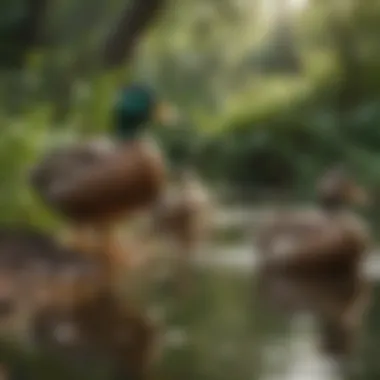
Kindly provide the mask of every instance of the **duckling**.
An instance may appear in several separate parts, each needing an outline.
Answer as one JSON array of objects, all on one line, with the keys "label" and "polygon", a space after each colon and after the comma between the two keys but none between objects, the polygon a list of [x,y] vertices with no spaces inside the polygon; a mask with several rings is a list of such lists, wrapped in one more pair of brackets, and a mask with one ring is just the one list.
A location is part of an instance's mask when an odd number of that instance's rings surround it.
[{"label": "duckling", "polygon": [[322,177],[318,185],[319,209],[308,211],[290,211],[276,214],[263,227],[258,236],[258,243],[261,264],[259,273],[261,289],[278,305],[284,306],[290,311],[306,310],[313,313],[317,318],[321,327],[322,349],[327,353],[345,356],[353,352],[363,316],[369,302],[369,285],[361,270],[365,255],[370,245],[370,235],[367,227],[363,220],[349,210],[349,206],[355,204],[363,204],[366,199],[366,194],[350,177],[343,168],[338,167],[330,170]]},{"label": "duckling", "polygon": [[169,186],[157,203],[153,211],[153,222],[155,231],[172,239],[178,251],[179,265],[178,272],[181,283],[185,280],[189,262],[195,251],[208,235],[210,231],[211,207],[211,201],[210,196],[198,177],[192,169],[188,168],[183,168],[178,174],[173,186]]},{"label": "duckling", "polygon": [[[114,110],[115,114],[115,134],[118,142],[93,141],[66,147],[50,152],[33,168],[30,181],[32,187],[43,202],[74,225],[76,232],[73,245],[80,252],[105,252],[108,256],[104,258],[106,266],[113,262],[115,269],[125,262],[121,248],[115,235],[116,227],[124,217],[131,217],[134,213],[150,207],[158,198],[166,180],[166,165],[159,148],[154,142],[143,137],[152,118],[164,123],[171,124],[174,114],[171,108],[160,103],[148,88],[141,86],[133,85],[122,89]],[[95,235],[97,242],[92,241]],[[89,232],[93,232],[92,239]]]},{"label": "duckling", "polygon": [[172,186],[167,186],[167,191],[162,193],[162,197],[157,202],[153,211],[153,220],[155,228],[158,232],[177,237],[184,240],[193,240],[200,236],[205,232],[207,217],[207,213],[210,209],[210,196],[198,177],[191,169],[183,169],[178,175]]}]

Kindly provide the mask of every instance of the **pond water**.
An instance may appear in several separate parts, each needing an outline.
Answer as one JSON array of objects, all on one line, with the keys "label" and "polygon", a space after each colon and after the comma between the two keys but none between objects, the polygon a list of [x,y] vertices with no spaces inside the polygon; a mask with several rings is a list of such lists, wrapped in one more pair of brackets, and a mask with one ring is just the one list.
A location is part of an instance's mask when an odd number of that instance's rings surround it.
[{"label": "pond water", "polygon": [[[343,380],[343,376],[338,374],[334,365],[329,359],[321,356],[317,348],[318,336],[311,320],[305,316],[290,319],[266,309],[254,290],[254,270],[255,258],[253,244],[243,234],[233,233],[233,237],[208,248],[198,255],[192,291],[187,297],[178,298],[167,288],[158,286],[151,293],[151,299],[159,300],[162,319],[166,328],[166,343],[163,358],[157,368],[158,378],[168,380],[180,379],[189,380],[304,380],[308,379],[321,380]],[[380,379],[380,284],[376,284],[380,276],[380,259],[375,251],[366,265],[366,270],[373,282],[372,304],[366,317],[361,348],[352,366],[355,370],[344,378],[352,380],[371,380]],[[245,208],[245,215],[251,226],[254,222],[263,217],[262,213],[251,214],[251,220]],[[228,225],[227,218],[219,218],[220,225]],[[371,218],[373,225],[378,225],[376,218]],[[231,236],[228,232],[228,227],[223,234]],[[243,220],[237,216],[238,223]]]},{"label": "pond water", "polygon": [[[252,277],[225,270],[204,270],[197,270],[195,283],[191,293],[186,297],[178,298],[167,289],[156,289],[156,299],[160,300],[162,320],[165,320],[166,331],[164,357],[157,367],[158,379],[215,380],[233,379],[238,380],[269,380],[338,379],[335,369],[328,360],[320,356],[316,347],[318,338],[310,320],[303,315],[296,319],[289,319],[266,310],[252,290]],[[376,300],[380,290],[380,286],[376,286],[374,293],[374,301],[367,317],[362,350],[357,365],[355,379],[372,380],[380,378],[380,367],[378,343],[380,339],[380,302]]]},{"label": "pond water", "polygon": [[[162,337],[162,356],[154,368],[154,379],[161,380],[304,380],[309,379],[332,380],[339,379],[328,361],[320,356],[316,348],[317,338],[311,322],[305,317],[290,320],[266,309],[254,292],[254,255],[251,243],[236,235],[233,242],[225,241],[212,245],[199,254],[195,262],[192,285],[186,294],[181,295],[176,292],[170,277],[164,275],[146,282],[142,277],[141,282],[145,284],[141,289],[142,303],[156,321],[160,329]],[[380,380],[380,285],[374,284],[372,303],[366,321],[362,348],[357,360],[357,369],[355,377],[350,378],[360,380]],[[107,375],[87,376],[54,376],[55,379],[107,379]],[[52,375],[45,377],[31,375],[22,379],[51,379]],[[370,267],[380,273],[379,266],[370,264]],[[375,258],[373,264],[379,263]]]}]

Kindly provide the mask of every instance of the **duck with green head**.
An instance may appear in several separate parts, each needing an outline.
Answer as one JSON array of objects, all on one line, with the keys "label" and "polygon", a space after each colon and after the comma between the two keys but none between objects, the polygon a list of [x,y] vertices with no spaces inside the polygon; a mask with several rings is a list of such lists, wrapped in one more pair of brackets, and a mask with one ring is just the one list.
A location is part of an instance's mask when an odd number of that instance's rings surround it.
[{"label": "duck with green head", "polygon": [[[114,109],[114,131],[116,142],[105,144],[95,141],[62,148],[48,153],[33,169],[31,177],[31,185],[42,201],[65,218],[75,226],[75,248],[84,251],[93,250],[107,252],[107,261],[116,263],[121,259],[119,246],[115,238],[115,228],[123,218],[151,206],[156,201],[166,180],[165,163],[160,151],[153,142],[143,137],[153,120],[170,125],[172,114],[170,108],[161,103],[151,91],[143,86],[134,85],[122,89]],[[87,234],[91,231],[96,233],[97,243],[95,248],[89,248]]]}]

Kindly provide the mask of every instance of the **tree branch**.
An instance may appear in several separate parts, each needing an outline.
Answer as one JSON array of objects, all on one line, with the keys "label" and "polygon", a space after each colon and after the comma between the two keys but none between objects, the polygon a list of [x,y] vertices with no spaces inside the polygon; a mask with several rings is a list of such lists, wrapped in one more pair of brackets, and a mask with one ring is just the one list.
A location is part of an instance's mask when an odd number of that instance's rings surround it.
[{"label": "tree branch", "polygon": [[103,66],[108,69],[119,65],[124,61],[131,57],[137,42],[140,37],[163,8],[166,1],[164,0],[132,0],[132,3],[127,5],[115,29],[111,32],[106,41],[103,59]]},{"label": "tree branch", "polygon": [[28,11],[28,18],[25,23],[23,31],[25,43],[27,47],[32,46],[38,45],[43,42],[44,36],[43,38],[44,22],[48,5],[48,0],[29,0],[26,4]]}]

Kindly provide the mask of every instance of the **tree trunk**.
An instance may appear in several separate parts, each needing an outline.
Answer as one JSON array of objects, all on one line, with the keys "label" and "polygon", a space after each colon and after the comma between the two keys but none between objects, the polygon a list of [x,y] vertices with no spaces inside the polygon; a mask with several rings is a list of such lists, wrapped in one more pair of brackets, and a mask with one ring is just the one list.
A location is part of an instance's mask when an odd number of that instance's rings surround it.
[{"label": "tree trunk", "polygon": [[8,8],[6,4],[2,10],[6,18],[6,23],[0,26],[0,68],[19,68],[24,65],[25,57],[28,51],[42,42],[42,31],[44,27],[44,19],[47,6],[47,0],[26,0],[20,4],[25,12],[22,17],[12,16],[12,8]]},{"label": "tree trunk", "polygon": [[104,52],[103,62],[104,68],[108,69],[113,68],[119,65],[124,61],[131,57],[138,39],[164,7],[165,0],[132,0],[132,3],[128,3],[118,23],[113,31],[111,32],[106,41]]},{"label": "tree trunk", "polygon": [[39,45],[44,42],[44,38],[43,34],[44,30],[44,17],[45,19],[48,4],[48,0],[28,0],[27,3],[28,14],[28,18],[25,23],[24,29],[25,41],[26,47]]}]

